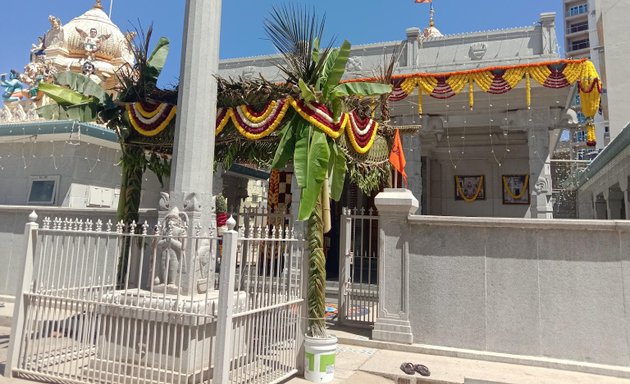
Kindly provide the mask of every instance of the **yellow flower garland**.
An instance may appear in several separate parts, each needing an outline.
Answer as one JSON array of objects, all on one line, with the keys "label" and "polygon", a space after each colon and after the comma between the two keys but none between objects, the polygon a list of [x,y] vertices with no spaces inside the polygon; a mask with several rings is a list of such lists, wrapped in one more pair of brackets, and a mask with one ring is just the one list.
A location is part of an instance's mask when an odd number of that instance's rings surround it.
[{"label": "yellow flower garland", "polygon": [[[239,122],[236,117],[236,113],[232,107],[228,112],[229,114],[231,111],[231,119],[234,125],[240,134],[244,137],[250,140],[257,140],[263,138],[267,136],[277,129],[277,128],[282,122],[292,99],[288,99],[282,106],[277,116],[268,128],[263,131],[259,133],[252,133],[248,132],[245,126],[241,126]],[[247,108],[243,106],[239,106],[240,110],[243,111]],[[272,112],[266,114],[268,119],[271,113]],[[257,122],[260,123],[264,122],[264,119]],[[274,106],[278,106],[276,102],[274,102]],[[250,113],[249,116],[253,116]]]},{"label": "yellow flower garland", "polygon": [[290,104],[298,114],[312,125],[321,130],[333,139],[337,139],[343,132],[347,124],[349,119],[348,114],[344,113],[340,116],[339,122],[341,123],[339,131],[334,131],[329,127],[314,118],[301,108],[296,100],[290,99]]},{"label": "yellow flower garland", "polygon": [[502,176],[504,188],[507,193],[512,199],[516,200],[520,200],[527,192],[528,191],[529,175],[525,175],[525,182],[524,180],[522,191],[517,195],[513,194],[510,187],[509,188],[508,182],[509,178],[506,176]]},{"label": "yellow flower garland", "polygon": [[484,183],[484,177],[485,176],[481,175],[480,180],[475,193],[472,198],[468,198],[464,193],[460,183],[460,178],[459,176],[455,176],[456,180],[457,190],[460,197],[466,202],[471,203],[469,202],[474,202],[478,197],[481,191],[482,187]]},{"label": "yellow flower garland", "polygon": [[215,136],[218,136],[223,130],[227,124],[233,116],[233,112],[234,113],[232,108],[228,108],[224,116],[220,122],[218,124],[215,130]]},{"label": "yellow flower garland", "polygon": [[[167,116],[162,121],[155,129],[147,130],[142,127],[136,120],[133,115],[133,111],[134,107],[138,107],[141,103],[135,103],[126,105],[127,112],[130,123],[135,130],[144,136],[148,137],[152,137],[157,135],[166,129],[170,123],[176,115],[177,106],[172,106]],[[164,108],[156,108],[160,113],[164,112]],[[158,114],[154,114],[155,117]]]}]

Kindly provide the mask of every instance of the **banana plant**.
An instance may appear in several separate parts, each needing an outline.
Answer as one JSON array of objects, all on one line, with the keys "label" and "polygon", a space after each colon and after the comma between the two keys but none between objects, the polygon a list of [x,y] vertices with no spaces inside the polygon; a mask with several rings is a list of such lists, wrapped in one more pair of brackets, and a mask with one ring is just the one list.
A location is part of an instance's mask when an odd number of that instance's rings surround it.
[{"label": "banana plant", "polygon": [[45,119],[58,120],[74,120],[84,122],[101,122],[117,132],[122,152],[120,163],[122,170],[120,198],[117,213],[118,219],[126,223],[138,221],[143,175],[147,168],[155,172],[160,182],[170,173],[170,165],[155,154],[147,158],[142,147],[128,143],[128,139],[131,128],[125,117],[123,102],[145,101],[157,88],[157,80],[163,68],[169,52],[169,41],[165,38],[160,39],[150,55],[148,55],[149,43],[152,29],[150,27],[142,44],[133,47],[136,64],[127,71],[120,71],[119,76],[120,87],[115,100],[97,83],[87,76],[72,72],[64,72],[56,75],[54,83],[41,83],[39,89],[55,102],[38,108],[38,114]]},{"label": "banana plant", "polygon": [[[274,169],[284,168],[288,162],[292,162],[298,186],[301,191],[298,219],[307,221],[307,237],[309,265],[308,277],[307,301],[309,316],[309,336],[323,338],[327,336],[325,324],[325,302],[326,260],[322,236],[330,229],[330,198],[338,201],[342,194],[347,168],[346,156],[335,140],[296,113],[282,129],[272,165]],[[285,58],[285,62],[278,67],[287,75],[287,80],[299,88],[300,96],[305,103],[324,104],[332,113],[333,119],[338,121],[344,111],[346,98],[353,96],[366,97],[383,95],[391,92],[391,85],[363,82],[341,83],[351,51],[351,44],[345,40],[339,48],[321,47],[320,42],[323,32],[324,20],[316,17],[313,13],[289,6],[273,9],[270,17],[264,25],[272,42]]]}]

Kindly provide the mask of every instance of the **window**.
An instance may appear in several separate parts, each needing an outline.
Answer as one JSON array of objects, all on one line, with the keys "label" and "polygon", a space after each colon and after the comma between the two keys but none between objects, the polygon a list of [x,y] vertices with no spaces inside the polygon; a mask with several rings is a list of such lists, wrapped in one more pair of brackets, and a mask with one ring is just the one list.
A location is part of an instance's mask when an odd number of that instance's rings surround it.
[{"label": "window", "polygon": [[55,203],[57,188],[59,181],[59,176],[32,176],[30,179],[30,185],[27,203],[32,204],[50,205]]},{"label": "window", "polygon": [[583,5],[574,6],[570,8],[569,9],[567,16],[573,16],[582,14],[588,12],[588,5],[586,4],[581,4]]},{"label": "window", "polygon": [[588,30],[588,22],[579,22],[574,24],[573,25],[572,23],[568,29],[568,33],[574,33]]},{"label": "window", "polygon": [[578,50],[585,49],[590,47],[589,39],[580,39],[582,40],[578,40],[571,42],[571,50],[573,51]]}]

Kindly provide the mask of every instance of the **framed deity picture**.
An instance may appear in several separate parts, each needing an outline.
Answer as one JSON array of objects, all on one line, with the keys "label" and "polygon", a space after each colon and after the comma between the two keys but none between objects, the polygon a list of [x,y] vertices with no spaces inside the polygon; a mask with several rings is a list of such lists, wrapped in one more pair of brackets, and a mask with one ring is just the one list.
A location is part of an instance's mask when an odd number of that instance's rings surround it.
[{"label": "framed deity picture", "polygon": [[529,175],[502,175],[502,188],[503,204],[523,204],[525,205],[530,204],[529,183]]},{"label": "framed deity picture", "polygon": [[485,183],[483,175],[466,176],[460,175],[455,175],[455,200],[462,200],[468,202],[472,202],[478,200],[485,200]]}]

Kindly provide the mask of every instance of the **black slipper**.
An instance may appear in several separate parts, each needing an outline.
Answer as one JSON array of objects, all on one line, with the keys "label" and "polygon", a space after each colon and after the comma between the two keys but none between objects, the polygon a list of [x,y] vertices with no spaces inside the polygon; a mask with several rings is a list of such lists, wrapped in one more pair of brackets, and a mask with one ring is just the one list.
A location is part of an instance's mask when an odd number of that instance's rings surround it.
[{"label": "black slipper", "polygon": [[430,372],[427,366],[420,364],[418,364],[414,366],[414,371],[418,373],[423,376],[430,376]]},{"label": "black slipper", "polygon": [[415,367],[412,363],[408,362],[406,362],[401,364],[400,369],[408,375],[414,375],[415,373]]}]

